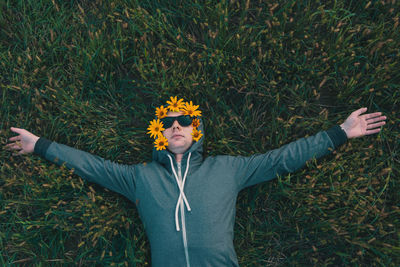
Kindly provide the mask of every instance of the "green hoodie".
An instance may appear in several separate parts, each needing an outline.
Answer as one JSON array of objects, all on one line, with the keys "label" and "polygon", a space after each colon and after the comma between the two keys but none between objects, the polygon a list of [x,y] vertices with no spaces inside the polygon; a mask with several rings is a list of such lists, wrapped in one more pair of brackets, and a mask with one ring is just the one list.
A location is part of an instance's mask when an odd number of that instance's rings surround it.
[{"label": "green hoodie", "polygon": [[[125,165],[114,163],[97,156],[40,137],[35,147],[35,153],[59,165],[65,163],[67,168],[74,169],[76,174],[90,182],[94,182],[123,195],[136,204],[140,216],[142,220],[151,246],[152,266],[158,267],[197,266],[201,267],[212,266],[239,266],[233,243],[236,199],[239,191],[246,187],[275,178],[276,176],[292,172],[305,165],[307,160],[325,155],[347,140],[346,135],[338,125],[326,131],[322,131],[313,136],[301,139],[266,153],[248,157],[238,156],[215,156],[203,158],[202,153],[203,137],[192,145],[184,154],[180,165],[176,161],[174,155],[167,150],[157,151],[153,148],[153,161],[148,164]],[[199,129],[204,133],[202,121]]]}]

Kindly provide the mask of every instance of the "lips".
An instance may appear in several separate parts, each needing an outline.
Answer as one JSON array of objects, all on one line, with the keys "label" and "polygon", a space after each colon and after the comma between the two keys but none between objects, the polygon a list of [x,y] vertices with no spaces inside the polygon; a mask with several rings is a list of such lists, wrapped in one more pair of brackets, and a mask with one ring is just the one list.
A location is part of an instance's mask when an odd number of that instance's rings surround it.
[{"label": "lips", "polygon": [[171,137],[173,138],[180,137],[184,137],[184,136],[180,134],[176,134]]}]

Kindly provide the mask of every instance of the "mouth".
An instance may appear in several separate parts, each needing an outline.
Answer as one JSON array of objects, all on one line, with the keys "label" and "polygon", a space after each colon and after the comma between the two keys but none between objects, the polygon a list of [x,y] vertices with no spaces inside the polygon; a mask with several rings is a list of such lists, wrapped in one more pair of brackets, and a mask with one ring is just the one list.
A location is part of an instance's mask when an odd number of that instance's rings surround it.
[{"label": "mouth", "polygon": [[180,134],[175,134],[177,135],[173,135],[172,138],[183,137],[184,137],[184,136]]}]

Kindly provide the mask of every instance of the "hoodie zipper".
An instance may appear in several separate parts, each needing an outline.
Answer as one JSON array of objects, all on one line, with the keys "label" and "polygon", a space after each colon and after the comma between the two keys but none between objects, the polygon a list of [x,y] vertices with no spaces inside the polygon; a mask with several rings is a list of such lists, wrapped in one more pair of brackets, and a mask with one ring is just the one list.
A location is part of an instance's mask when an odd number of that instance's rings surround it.
[{"label": "hoodie zipper", "polygon": [[[186,229],[185,220],[184,205],[183,200],[180,204],[181,217],[182,229],[182,235],[184,248],[186,261],[187,267],[190,267],[189,257],[188,250],[187,242]],[[178,172],[178,177],[180,182],[182,182],[181,165],[180,161],[178,164],[177,162]]]}]

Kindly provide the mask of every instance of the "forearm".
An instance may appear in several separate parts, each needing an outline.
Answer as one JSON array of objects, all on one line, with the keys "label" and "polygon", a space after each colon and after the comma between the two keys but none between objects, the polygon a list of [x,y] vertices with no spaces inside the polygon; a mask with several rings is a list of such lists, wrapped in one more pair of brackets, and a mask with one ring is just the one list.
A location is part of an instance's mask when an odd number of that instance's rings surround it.
[{"label": "forearm", "polygon": [[[337,125],[325,131],[320,132],[313,136],[301,139],[291,143],[285,146],[278,154],[282,154],[280,167],[278,171],[279,174],[282,174],[296,171],[298,169],[304,166],[307,161],[314,158],[319,158],[326,155],[330,153],[348,140],[347,139],[345,132]],[[325,137],[326,134],[328,138]]]},{"label": "forearm", "polygon": [[134,183],[134,166],[123,165],[115,163],[84,151],[80,150],[42,138],[40,138],[35,145],[34,152],[48,160],[59,165],[65,164],[68,169],[74,169],[74,173],[78,175],[86,180],[97,183],[109,189],[124,195],[132,200],[135,186]]},{"label": "forearm", "polygon": [[342,144],[347,140],[345,133],[341,130],[339,126],[335,126],[326,131],[322,131],[310,137],[300,139],[268,152],[264,154],[256,155],[249,157],[238,157],[238,162],[235,164],[244,172],[240,172],[239,177],[244,177],[241,187],[242,188],[255,184],[273,179],[278,175],[282,175],[293,172],[304,166],[309,159],[321,157],[328,154]]}]

